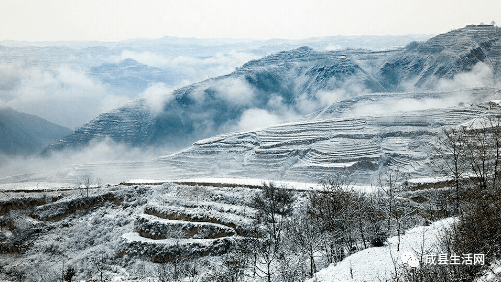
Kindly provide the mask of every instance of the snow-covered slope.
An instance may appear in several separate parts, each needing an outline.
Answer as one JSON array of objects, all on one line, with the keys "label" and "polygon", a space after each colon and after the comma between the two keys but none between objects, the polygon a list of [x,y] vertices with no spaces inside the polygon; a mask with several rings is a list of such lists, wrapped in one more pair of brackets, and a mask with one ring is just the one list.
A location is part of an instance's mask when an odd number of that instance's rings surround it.
[{"label": "snow-covered slope", "polygon": [[[380,172],[391,166],[409,174],[409,178],[433,177],[428,158],[435,138],[445,128],[466,124],[478,118],[499,112],[500,107],[490,101],[501,95],[498,89],[483,88],[448,92],[395,93],[371,94],[341,101],[308,116],[306,121],[290,123],[248,131],[221,134],[194,142],[191,146],[179,152],[147,161],[138,160],[89,163],[66,167],[53,175],[41,173],[6,179],[3,181],[35,181],[41,179],[74,183],[79,175],[90,172],[96,177],[108,182],[117,183],[136,178],[172,180],[214,177],[225,177],[281,181],[279,180],[316,183],[334,176],[340,172],[352,174],[353,184],[367,185],[374,184]],[[132,115],[128,121],[144,132],[153,127],[153,122],[140,124]],[[126,142],[132,141],[135,133],[124,130],[124,134],[116,137]],[[116,121],[120,126],[125,124],[110,117],[107,121],[111,127]],[[147,138],[147,133],[138,137]]]},{"label": "snow-covered slope", "polygon": [[78,147],[82,145],[91,143],[92,141],[97,142],[104,140],[106,138],[110,138],[116,142],[133,145],[148,142],[151,137],[151,133],[154,129],[155,120],[153,115],[143,100],[107,113],[103,113],[96,118],[55,143],[52,144],[43,151],[43,154],[48,154],[53,150],[59,150]]},{"label": "snow-covered slope", "polygon": [[363,282],[392,281],[395,276],[395,267],[400,271],[404,265],[401,259],[402,254],[408,252],[412,253],[418,260],[423,252],[423,257],[429,254],[438,254],[442,251],[439,240],[441,233],[453,223],[455,219],[449,218],[434,223],[429,226],[419,226],[405,232],[400,239],[400,251],[397,251],[398,237],[394,237],[390,238],[384,247],[372,247],[356,253],[347,257],[342,261],[336,264],[332,264],[328,267],[316,273],[314,278],[306,281],[311,282],[317,281],[320,282],[338,282],[358,281]]},{"label": "snow-covered slope", "polygon": [[[53,145],[50,149],[61,149],[67,147],[78,147],[89,144],[90,141],[106,136],[118,142],[123,142],[135,146],[188,144],[198,139],[241,127],[242,116],[257,109],[275,116],[278,120],[287,118],[284,109],[291,115],[301,115],[309,112],[308,108],[316,109],[326,102],[315,93],[333,91],[339,89],[354,89],[352,95],[357,95],[360,90],[372,92],[384,90],[374,78],[355,62],[355,57],[361,55],[353,51],[353,57],[345,52],[317,52],[306,46],[289,51],[279,53],[246,63],[231,74],[203,81],[177,90],[172,93],[165,93],[164,105],[159,112],[145,107],[149,105],[146,101],[138,99],[135,103],[112,112],[103,114],[78,129],[68,137]],[[131,115],[136,119],[135,123],[148,125],[148,131],[138,130],[128,122]],[[381,56],[387,56],[387,52],[381,52]],[[124,135],[129,136],[127,140],[122,139]],[[145,113],[139,116],[135,112]]]}]

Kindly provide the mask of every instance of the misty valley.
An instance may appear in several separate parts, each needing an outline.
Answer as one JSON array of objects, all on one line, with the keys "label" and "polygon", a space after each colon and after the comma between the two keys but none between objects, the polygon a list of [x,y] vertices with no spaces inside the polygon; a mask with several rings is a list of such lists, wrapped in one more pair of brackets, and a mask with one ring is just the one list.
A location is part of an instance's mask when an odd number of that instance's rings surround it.
[{"label": "misty valley", "polygon": [[0,41],[0,281],[222,281],[501,281],[501,32],[495,24],[468,25],[436,36],[339,36],[298,40],[254,40],[178,38],[142,39],[113,42],[33,43]]}]

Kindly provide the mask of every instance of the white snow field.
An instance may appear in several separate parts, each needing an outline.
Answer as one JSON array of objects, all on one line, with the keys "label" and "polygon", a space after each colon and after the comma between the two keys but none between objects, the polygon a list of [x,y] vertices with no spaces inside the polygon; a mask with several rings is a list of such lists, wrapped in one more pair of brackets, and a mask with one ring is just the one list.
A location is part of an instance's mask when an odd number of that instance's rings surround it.
[{"label": "white snow field", "polygon": [[365,282],[393,281],[392,278],[395,273],[395,264],[399,267],[403,266],[401,259],[402,254],[408,252],[413,253],[415,257],[419,259],[422,253],[427,254],[436,254],[440,253],[439,238],[441,233],[452,224],[456,220],[453,218],[448,218],[433,223],[428,226],[419,226],[406,231],[404,235],[401,236],[400,251],[397,251],[398,237],[390,237],[384,247],[372,247],[358,252],[346,257],[343,261],[331,265],[315,274],[314,278],[307,280],[307,282],[330,282],[367,281]]}]

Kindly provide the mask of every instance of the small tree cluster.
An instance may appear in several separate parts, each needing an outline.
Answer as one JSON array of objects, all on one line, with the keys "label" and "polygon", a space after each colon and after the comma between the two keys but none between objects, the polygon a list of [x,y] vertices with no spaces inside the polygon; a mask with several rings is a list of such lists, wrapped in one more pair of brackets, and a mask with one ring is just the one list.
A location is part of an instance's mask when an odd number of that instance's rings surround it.
[{"label": "small tree cluster", "polygon": [[324,248],[327,254],[329,262],[339,261],[352,252],[362,248],[366,248],[371,244],[379,246],[386,240],[388,233],[384,227],[384,223],[387,216],[384,209],[385,204],[382,198],[376,195],[368,195],[351,190],[344,178],[340,177],[325,183],[323,191],[310,193],[309,200],[308,213],[313,220],[319,224],[320,231],[323,235],[325,244]]},{"label": "small tree cluster", "polygon": [[157,265],[156,272],[157,277],[160,282],[185,281],[198,281],[197,278],[199,274],[198,266],[192,261],[174,261],[171,263],[162,263]]},{"label": "small tree cluster", "polygon": [[97,185],[99,188],[102,184],[102,182],[101,178],[95,178],[90,171],[86,171],[76,179],[76,183],[79,189],[81,189],[81,192],[83,192],[82,188],[83,189],[85,189],[86,195],[86,197],[89,197],[89,191],[92,185]]}]

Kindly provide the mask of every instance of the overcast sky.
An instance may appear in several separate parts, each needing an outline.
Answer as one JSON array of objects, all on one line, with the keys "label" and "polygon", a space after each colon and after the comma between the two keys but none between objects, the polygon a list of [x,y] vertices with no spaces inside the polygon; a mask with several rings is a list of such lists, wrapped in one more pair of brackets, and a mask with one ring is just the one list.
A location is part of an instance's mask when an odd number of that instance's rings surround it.
[{"label": "overcast sky", "polygon": [[0,40],[45,41],[70,40],[87,40],[114,41],[132,38],[156,38],[167,36],[213,38],[223,37],[232,38],[255,38],[259,39],[280,38],[299,38],[338,35],[365,35],[410,34],[438,34],[473,23],[497,21],[501,23],[501,1],[493,0],[323,0],[175,0],[0,0]]}]

